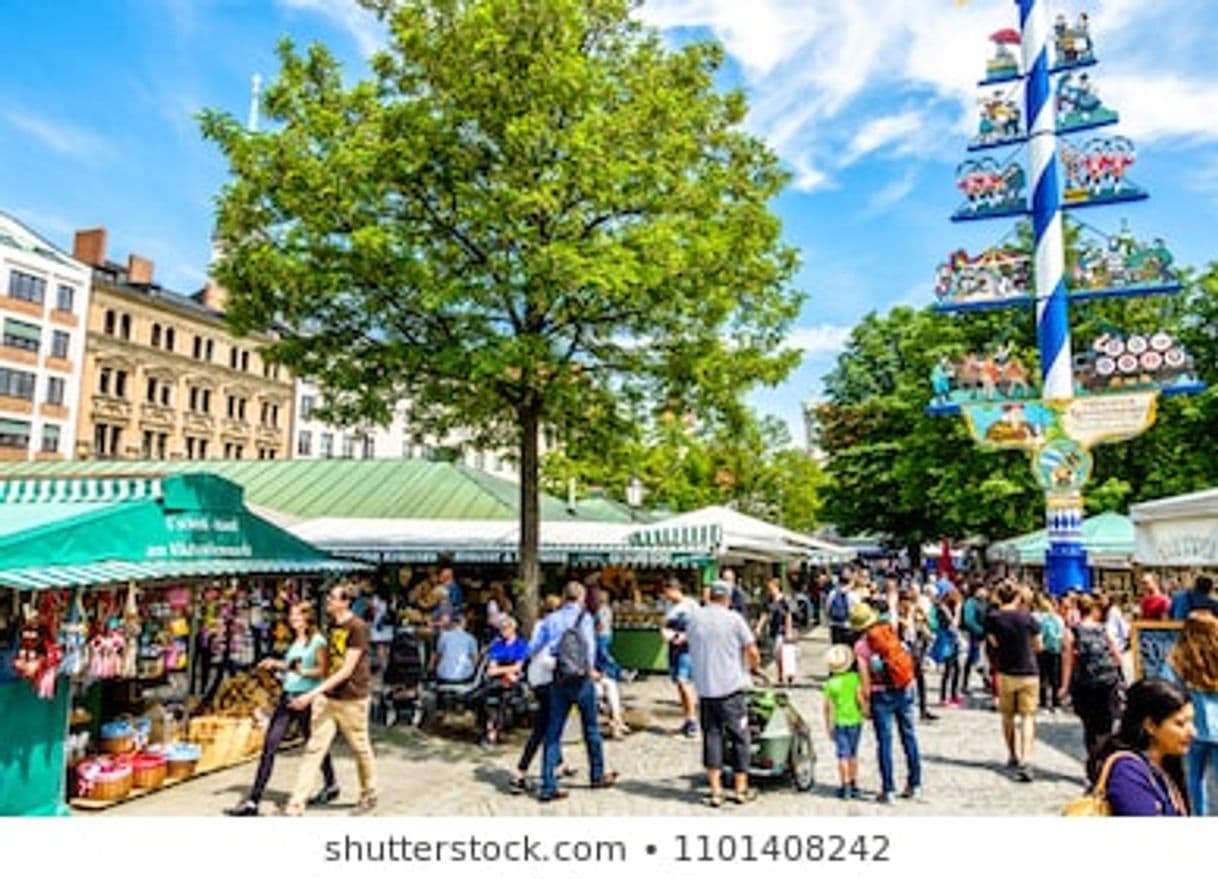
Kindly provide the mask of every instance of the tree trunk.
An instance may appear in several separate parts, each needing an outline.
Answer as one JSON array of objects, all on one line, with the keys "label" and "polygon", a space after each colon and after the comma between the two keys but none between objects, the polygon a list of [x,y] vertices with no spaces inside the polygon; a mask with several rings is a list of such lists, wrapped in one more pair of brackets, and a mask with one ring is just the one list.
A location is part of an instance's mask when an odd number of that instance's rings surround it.
[{"label": "tree trunk", "polygon": [[535,409],[522,408],[518,413],[520,429],[520,533],[518,550],[519,576],[524,588],[516,605],[522,634],[530,633],[538,617],[541,577],[539,554],[539,534],[540,530],[538,414]]}]

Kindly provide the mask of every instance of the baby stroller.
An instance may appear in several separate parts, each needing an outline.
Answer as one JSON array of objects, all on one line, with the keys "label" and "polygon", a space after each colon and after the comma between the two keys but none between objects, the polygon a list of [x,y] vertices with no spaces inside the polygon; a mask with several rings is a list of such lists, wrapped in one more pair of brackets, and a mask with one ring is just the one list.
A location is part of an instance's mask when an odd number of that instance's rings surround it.
[{"label": "baby stroller", "polygon": [[422,645],[412,629],[397,629],[391,642],[388,661],[383,674],[383,682],[379,697],[373,708],[373,720],[387,726],[393,726],[403,717],[408,718],[411,725],[416,727],[423,724],[425,712],[425,703],[423,686],[424,668]]},{"label": "baby stroller", "polygon": [[[798,791],[807,791],[813,788],[816,757],[810,727],[791,703],[787,693],[768,689],[754,689],[748,693],[748,722],[751,742],[749,774],[754,777],[765,778],[789,777]],[[728,741],[729,760],[735,747]]]}]

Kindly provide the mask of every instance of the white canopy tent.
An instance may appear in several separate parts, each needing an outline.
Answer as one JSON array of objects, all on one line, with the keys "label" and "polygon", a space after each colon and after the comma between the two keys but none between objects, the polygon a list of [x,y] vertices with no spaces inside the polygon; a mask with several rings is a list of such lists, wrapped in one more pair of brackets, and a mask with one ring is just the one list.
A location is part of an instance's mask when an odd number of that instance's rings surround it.
[{"label": "white canopy tent", "polygon": [[1130,512],[1135,528],[1135,561],[1141,565],[1171,567],[1218,566],[1218,488],[1132,505]]},{"label": "white canopy tent", "polygon": [[856,553],[847,547],[801,534],[721,506],[711,506],[688,512],[636,530],[629,538],[633,545],[656,547],[668,546],[701,553],[720,560],[798,561],[835,562],[852,560]]}]

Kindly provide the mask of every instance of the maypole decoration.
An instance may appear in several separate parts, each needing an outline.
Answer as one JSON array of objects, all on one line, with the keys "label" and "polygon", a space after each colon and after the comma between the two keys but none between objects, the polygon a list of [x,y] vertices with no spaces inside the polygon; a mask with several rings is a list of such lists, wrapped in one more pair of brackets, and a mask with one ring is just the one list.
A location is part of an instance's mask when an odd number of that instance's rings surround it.
[{"label": "maypole decoration", "polygon": [[957,168],[957,185],[967,200],[951,217],[957,222],[1024,216],[1031,219],[1032,251],[1006,240],[971,257],[966,250],[955,250],[938,270],[936,310],[947,312],[1034,306],[1040,366],[1040,389],[1034,388],[1032,371],[1006,346],[956,359],[942,358],[931,373],[934,398],[928,412],[938,415],[963,414],[976,441],[985,448],[1025,450],[1045,494],[1049,547],[1046,557],[1047,584],[1054,594],[1090,586],[1086,555],[1082,542],[1083,492],[1092,472],[1092,446],[1134,438],[1155,423],[1158,396],[1201,391],[1190,357],[1169,333],[1125,336],[1114,329],[1091,341],[1085,354],[1073,355],[1069,311],[1071,301],[1177,293],[1182,288],[1163,241],[1139,242],[1128,229],[1084,240],[1075,270],[1067,275],[1064,240],[1065,211],[1144,199],[1148,195],[1127,178],[1137,154],[1128,138],[1089,136],[1082,144],[1057,143],[1060,136],[1117,124],[1118,115],[1103,104],[1089,69],[1097,63],[1086,13],[1072,27],[1061,13],[1051,20],[1047,0],[1018,0],[1021,30],[1002,29],[989,36],[996,49],[987,64],[978,130],[968,147],[970,153],[1027,144],[1027,172],[1019,157],[968,159]]}]

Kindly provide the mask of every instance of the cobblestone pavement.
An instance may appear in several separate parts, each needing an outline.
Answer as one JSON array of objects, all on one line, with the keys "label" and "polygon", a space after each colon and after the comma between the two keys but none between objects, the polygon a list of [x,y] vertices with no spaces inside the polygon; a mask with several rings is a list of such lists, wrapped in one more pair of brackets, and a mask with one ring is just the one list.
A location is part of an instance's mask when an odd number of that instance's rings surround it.
[{"label": "cobblestone pavement", "polygon": [[[709,814],[699,802],[704,786],[699,743],[673,736],[681,717],[672,684],[658,676],[623,686],[627,710],[649,722],[621,741],[606,741],[606,765],[622,774],[616,789],[597,791],[588,789],[583,747],[573,742],[563,749],[580,771],[568,800],[543,805],[531,797],[509,795],[504,790],[524,736],[517,732],[496,752],[486,752],[473,745],[469,728],[431,735],[404,728],[381,730],[374,736],[379,776],[379,815],[459,815],[670,816]],[[941,816],[1051,815],[1082,790],[1082,727],[1071,713],[1038,717],[1038,744],[1033,759],[1037,780],[1027,785],[1009,779],[998,715],[980,704],[954,710],[930,705],[941,719],[917,726],[923,758],[924,790],[921,799],[884,806],[873,801],[878,784],[874,738],[866,728],[861,747],[861,785],[868,797],[847,803],[835,798],[836,774],[832,749],[821,718],[820,682],[824,679],[825,630],[819,630],[801,641],[801,679],[791,692],[796,707],[812,724],[817,752],[816,785],[812,792],[797,793],[789,782],[762,782],[762,798],[748,807],[727,806],[721,811],[779,815]],[[166,815],[216,815],[239,800],[252,780],[255,764],[247,763],[99,813],[105,816]],[[342,744],[335,746],[336,767],[344,795],[332,806],[310,810],[310,814],[343,815],[357,796],[357,783],[353,761]],[[269,811],[286,799],[298,762],[299,750],[280,754],[263,808]],[[897,747],[897,784],[904,785],[904,759]],[[937,691],[937,675],[929,673],[929,686]]]}]

